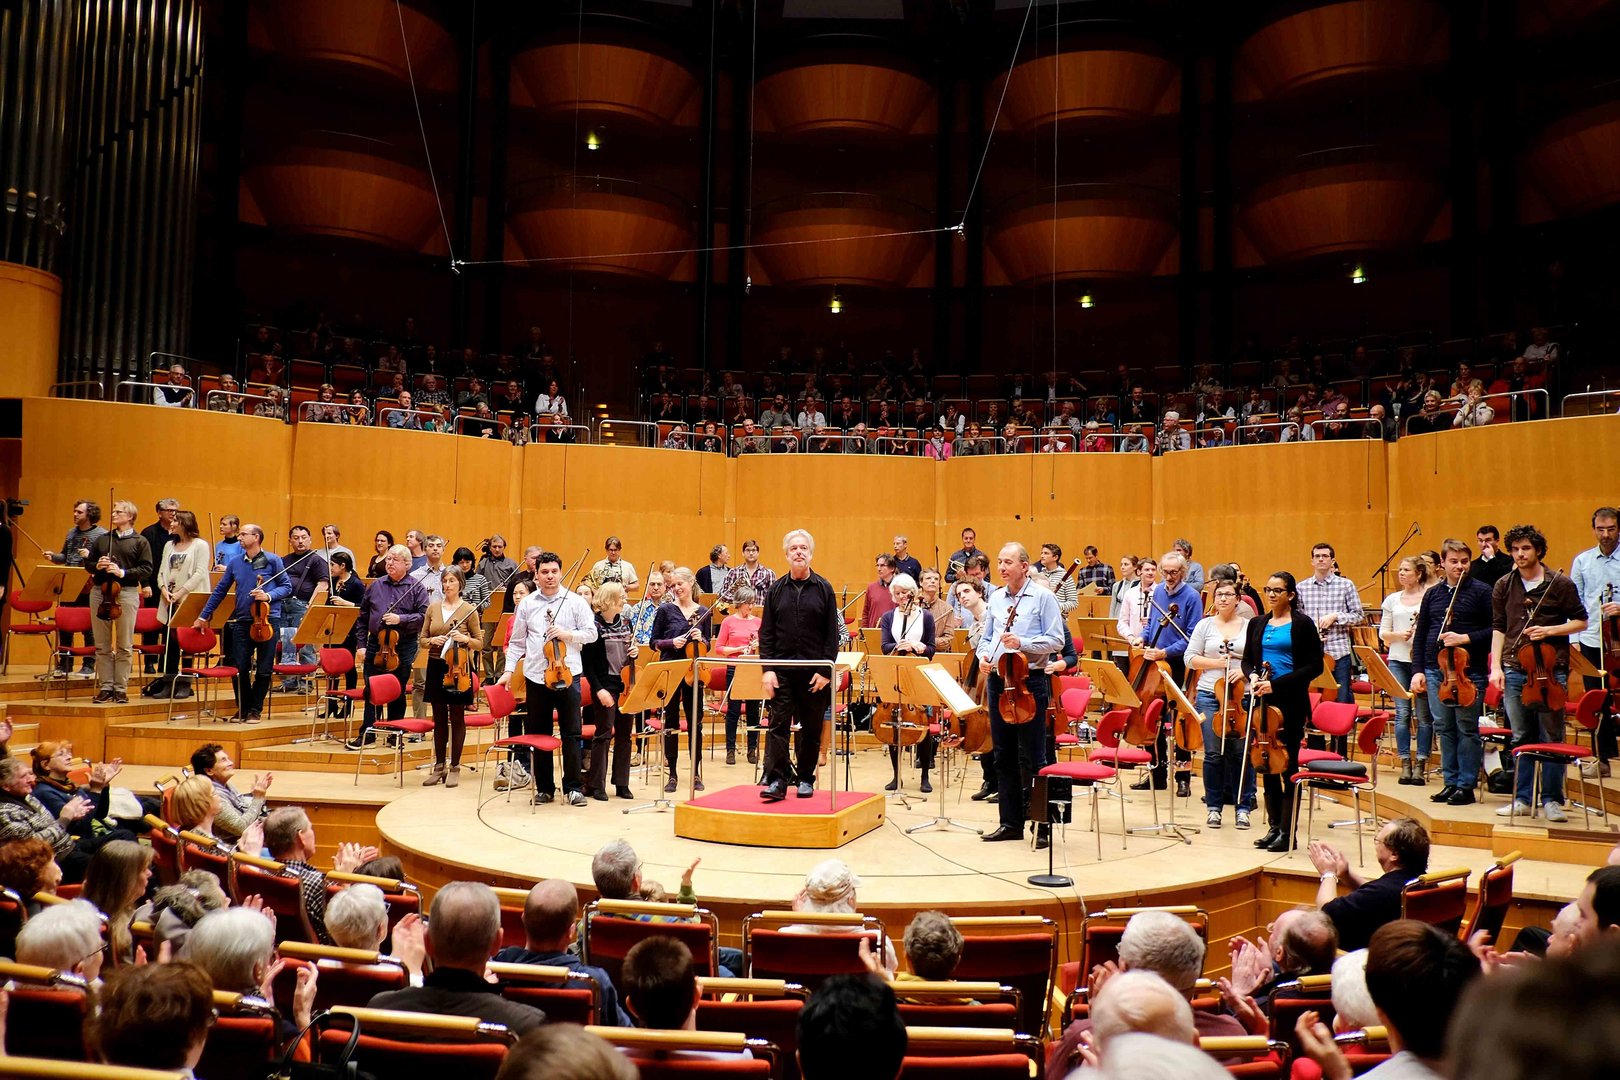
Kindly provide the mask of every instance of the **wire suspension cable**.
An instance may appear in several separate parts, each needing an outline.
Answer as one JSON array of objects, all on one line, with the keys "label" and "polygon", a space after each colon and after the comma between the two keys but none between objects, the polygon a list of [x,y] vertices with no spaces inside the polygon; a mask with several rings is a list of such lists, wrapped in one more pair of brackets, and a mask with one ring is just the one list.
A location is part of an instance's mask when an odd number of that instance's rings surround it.
[{"label": "wire suspension cable", "polygon": [[991,124],[986,134],[986,142],[965,203],[962,218],[955,231],[960,232],[964,231],[968,212],[972,205],[993,142],[996,129],[1010,82],[1011,74],[1018,57],[1036,0],[1029,0],[1017,40],[1009,62],[1008,70]]},{"label": "wire suspension cable", "polygon": [[411,90],[427,165],[450,261],[451,272],[457,272],[458,262],[454,255],[454,246],[437,182],[414,74],[403,17],[402,0],[396,0],[396,11]]}]

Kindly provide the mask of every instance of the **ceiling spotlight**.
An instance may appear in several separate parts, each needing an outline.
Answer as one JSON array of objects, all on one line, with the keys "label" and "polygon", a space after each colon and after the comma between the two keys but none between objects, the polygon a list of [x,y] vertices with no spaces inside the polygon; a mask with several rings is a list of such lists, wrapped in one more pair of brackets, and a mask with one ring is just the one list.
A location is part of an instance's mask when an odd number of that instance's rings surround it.
[{"label": "ceiling spotlight", "polygon": [[835,286],[828,308],[830,313],[836,315],[841,314],[843,310],[843,302],[840,293]]},{"label": "ceiling spotlight", "polygon": [[1078,299],[1079,305],[1084,309],[1092,309],[1095,305],[1095,301],[1093,295],[1089,293],[1084,293]]},{"label": "ceiling spotlight", "polygon": [[1367,280],[1367,275],[1363,264],[1356,264],[1351,268],[1350,275],[1350,280],[1353,285],[1357,285],[1364,284]]}]

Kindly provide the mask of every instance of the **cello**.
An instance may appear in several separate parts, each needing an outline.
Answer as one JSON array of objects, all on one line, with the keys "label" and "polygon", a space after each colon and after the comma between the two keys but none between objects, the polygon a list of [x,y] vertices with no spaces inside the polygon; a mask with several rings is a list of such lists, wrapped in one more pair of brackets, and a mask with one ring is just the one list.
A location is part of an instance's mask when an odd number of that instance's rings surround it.
[{"label": "cello", "polygon": [[1166,669],[1160,666],[1160,662],[1146,660],[1145,649],[1156,648],[1166,625],[1170,625],[1179,614],[1179,604],[1172,602],[1164,618],[1154,632],[1153,639],[1140,650],[1133,650],[1127,677],[1139,703],[1132,711],[1127,721],[1124,737],[1127,742],[1139,746],[1148,745],[1155,741],[1157,734],[1148,724],[1146,715],[1149,702],[1162,693],[1160,683]]},{"label": "cello", "polygon": [[[872,719],[872,734],[877,741],[886,745],[903,747],[921,743],[928,733],[928,718],[925,708],[920,705],[880,701],[875,707]],[[909,619],[915,606],[914,595],[896,610],[896,615]]]},{"label": "cello", "polygon": [[[1479,693],[1473,682],[1467,677],[1468,655],[1465,647],[1441,645],[1436,656],[1442,680],[1437,693],[1440,701],[1445,704],[1465,708],[1473,707]],[[1440,633],[1444,634],[1449,631],[1454,605],[1463,585],[1460,580],[1453,592],[1442,621]]]}]

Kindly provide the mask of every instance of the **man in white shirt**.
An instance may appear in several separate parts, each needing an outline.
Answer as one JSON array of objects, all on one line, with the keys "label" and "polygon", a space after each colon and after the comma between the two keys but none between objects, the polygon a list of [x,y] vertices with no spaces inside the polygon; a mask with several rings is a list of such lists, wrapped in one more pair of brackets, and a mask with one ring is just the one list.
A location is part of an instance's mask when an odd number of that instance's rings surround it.
[{"label": "man in white shirt", "polygon": [[797,415],[797,426],[805,436],[809,436],[819,429],[825,428],[827,424],[826,418],[817,401],[813,399],[807,399],[803,407]]},{"label": "man in white shirt", "polygon": [[[553,711],[560,729],[564,796],[569,805],[583,807],[587,801],[581,789],[580,760],[580,705],[581,647],[597,639],[598,633],[594,614],[582,597],[563,588],[560,556],[550,551],[537,555],[535,573],[536,591],[523,598],[515,610],[504,670],[497,684],[508,689],[518,662],[528,656],[524,671],[527,684],[527,718],[514,711],[511,717],[512,734],[553,735]],[[551,751],[535,751],[530,768],[536,783],[535,804],[553,803],[557,794]],[[566,645],[565,664],[571,679],[565,686],[553,687],[546,684],[545,644],[558,638]]]}]

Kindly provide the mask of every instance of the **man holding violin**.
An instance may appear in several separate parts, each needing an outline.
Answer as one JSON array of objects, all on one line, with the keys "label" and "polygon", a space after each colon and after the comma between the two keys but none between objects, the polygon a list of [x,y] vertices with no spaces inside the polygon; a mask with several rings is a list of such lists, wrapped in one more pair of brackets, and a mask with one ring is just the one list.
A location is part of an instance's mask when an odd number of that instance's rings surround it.
[{"label": "man holding violin", "polygon": [[117,500],[112,507],[112,529],[101,533],[90,543],[86,562],[92,569],[90,604],[93,612],[92,634],[96,648],[96,675],[99,687],[95,703],[128,703],[127,688],[132,664],[134,626],[140,589],[151,577],[154,559],[146,538],[133,529],[137,507],[127,500]]},{"label": "man holding violin", "polygon": [[[1180,550],[1173,549],[1160,558],[1158,564],[1160,583],[1151,591],[1141,639],[1130,642],[1134,647],[1143,647],[1142,657],[1149,662],[1167,661],[1172,679],[1179,685],[1185,681],[1185,656],[1192,629],[1204,617],[1201,594],[1186,581],[1187,558]],[[1157,790],[1167,785],[1166,764],[1169,752],[1168,725],[1162,724],[1156,736],[1155,765],[1151,772],[1151,781],[1145,779],[1132,786],[1133,790],[1146,790],[1150,781]],[[1176,762],[1176,796],[1190,798],[1190,773],[1191,753],[1178,746],[1174,751]]]},{"label": "man holding violin", "polygon": [[[1410,692],[1427,694],[1430,714],[1441,751],[1443,787],[1430,801],[1460,806],[1474,803],[1484,750],[1478,731],[1490,658],[1492,597],[1490,587],[1470,572],[1472,551],[1463,539],[1447,538],[1441,545],[1443,581],[1423,594],[1413,629]],[[1461,684],[1455,665],[1460,658],[1465,661],[1467,686],[1456,686],[1456,693],[1441,694],[1449,679],[1440,667],[1445,659],[1451,660],[1450,681]]]},{"label": "man holding violin", "polygon": [[[1586,630],[1587,612],[1571,579],[1542,565],[1548,547],[1544,535],[1532,525],[1518,525],[1509,530],[1505,539],[1516,570],[1499,579],[1492,589],[1492,644],[1489,683],[1501,690],[1512,729],[1513,747],[1538,742],[1562,742],[1566,718],[1562,704],[1568,677],[1570,636]],[[1565,765],[1544,760],[1540,765],[1543,817],[1551,823],[1568,820],[1563,812]],[[1513,802],[1498,811],[1498,816],[1530,815],[1535,786],[1534,768],[1518,769]]]},{"label": "man holding violin", "polygon": [[[399,680],[401,693],[387,705],[389,721],[403,719],[407,699],[404,693],[418,649],[429,600],[427,589],[410,574],[412,559],[411,549],[403,545],[393,545],[385,552],[385,574],[373,580],[361,601],[356,625],[361,628],[356,636],[363,646],[355,652],[366,679],[378,674],[392,674]],[[374,742],[372,727],[377,721],[377,707],[367,700],[359,735],[345,745],[348,750],[360,750]],[[386,631],[393,631],[388,637],[398,639],[385,642],[381,635]]]},{"label": "man holding violin", "polygon": [[261,722],[263,703],[270,687],[276,642],[273,630],[260,641],[254,641],[251,632],[255,603],[268,603],[268,619],[273,628],[280,616],[281,601],[292,592],[280,557],[263,549],[263,532],[260,526],[249,523],[241,526],[238,535],[242,551],[226,564],[223,576],[215,586],[193,626],[198,631],[207,629],[210,617],[223,601],[228,590],[235,589],[233,613],[227,625],[226,639],[231,651],[231,664],[238,670],[234,682],[238,710],[236,719],[251,724]]},{"label": "man holding violin", "polygon": [[[1589,623],[1578,639],[1582,653],[1606,677],[1599,684],[1614,685],[1609,680],[1619,677],[1614,659],[1620,647],[1620,601],[1620,511],[1611,505],[1595,510],[1590,521],[1597,545],[1578,554],[1571,564],[1570,576],[1588,613]],[[1602,776],[1610,775],[1609,760],[1617,756],[1615,700],[1612,695],[1606,699],[1597,733],[1596,750],[1600,760],[1599,771]]]},{"label": "man holding violin", "polygon": [[[988,842],[1019,840],[1024,836],[1028,796],[1033,778],[1046,763],[1046,717],[1050,692],[1050,678],[1043,669],[1048,658],[1063,646],[1063,621],[1055,593],[1031,585],[1029,553],[1023,545],[1011,542],[1002,547],[996,560],[1005,585],[993,592],[987,606],[986,624],[977,649],[978,662],[988,671],[988,702],[997,773],[999,827],[981,838]],[[1012,708],[1003,709],[1002,695],[1024,691],[1035,699],[1031,719],[1013,723]],[[1014,654],[1021,654],[1027,668],[1020,688],[1003,677],[1001,659]],[[1046,825],[1037,829],[1036,847],[1043,847],[1050,843]]]}]

